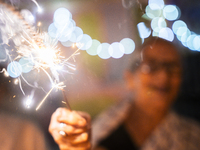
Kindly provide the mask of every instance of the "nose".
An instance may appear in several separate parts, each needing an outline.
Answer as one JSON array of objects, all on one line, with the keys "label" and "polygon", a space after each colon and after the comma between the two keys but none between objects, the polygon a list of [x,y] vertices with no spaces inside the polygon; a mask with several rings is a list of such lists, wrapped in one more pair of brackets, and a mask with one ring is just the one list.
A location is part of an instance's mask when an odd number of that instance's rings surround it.
[{"label": "nose", "polygon": [[169,72],[164,68],[163,68],[159,70],[155,73],[155,78],[154,79],[158,81],[156,82],[159,82],[161,84],[168,84],[171,76],[170,72]]}]

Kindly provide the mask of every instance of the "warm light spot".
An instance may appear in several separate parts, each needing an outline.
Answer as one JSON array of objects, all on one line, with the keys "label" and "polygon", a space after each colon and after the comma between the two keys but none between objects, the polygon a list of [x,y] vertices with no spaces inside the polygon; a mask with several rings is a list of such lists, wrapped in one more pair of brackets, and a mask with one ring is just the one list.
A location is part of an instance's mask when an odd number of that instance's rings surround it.
[{"label": "warm light spot", "polygon": [[25,101],[25,106],[26,108],[30,108],[30,107],[32,103],[32,100],[29,96]]},{"label": "warm light spot", "polygon": [[39,23],[38,21],[37,26],[40,27],[42,23],[40,21]]},{"label": "warm light spot", "polygon": [[14,84],[18,84],[19,82],[18,78],[17,80],[16,78],[14,81]]}]

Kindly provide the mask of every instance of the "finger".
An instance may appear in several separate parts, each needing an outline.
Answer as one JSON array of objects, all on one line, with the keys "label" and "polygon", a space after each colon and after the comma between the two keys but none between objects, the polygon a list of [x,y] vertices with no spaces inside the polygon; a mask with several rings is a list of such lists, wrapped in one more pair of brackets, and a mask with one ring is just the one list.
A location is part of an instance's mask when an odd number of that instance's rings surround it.
[{"label": "finger", "polygon": [[59,108],[52,114],[49,126],[49,132],[51,133],[59,127],[60,122],[58,122],[58,118],[62,115],[62,109],[64,108]]},{"label": "finger", "polygon": [[86,142],[84,143],[73,145],[64,144],[64,143],[59,145],[60,150],[90,150],[91,148],[91,143],[90,142]]},{"label": "finger", "polygon": [[76,144],[84,143],[88,141],[89,141],[89,136],[87,132],[80,134],[77,136],[72,136],[68,137],[71,139],[69,139],[73,145],[78,145]]},{"label": "finger", "polygon": [[83,143],[87,143],[85,142],[89,141],[89,134],[86,132],[83,133],[75,135],[68,135],[63,138],[62,142],[69,143],[72,145],[77,145]]},{"label": "finger", "polygon": [[64,124],[66,123],[61,123],[60,123],[58,128],[57,126],[57,130],[62,131],[64,131],[67,135],[78,134],[85,132],[88,130],[87,127],[80,128],[79,126],[79,128],[75,126]]},{"label": "finger", "polygon": [[78,149],[83,150],[81,149],[85,150],[89,149],[88,150],[91,148],[91,144],[89,138],[88,133],[83,133],[82,135],[78,136],[69,136],[68,138],[68,136],[64,138],[64,137],[59,134],[60,133],[55,130],[52,133],[52,134],[56,143],[59,145],[60,149],[61,150],[77,150],[75,149],[80,150]]},{"label": "finger", "polygon": [[62,114],[62,109],[64,108],[59,108],[52,114],[49,127],[49,131],[53,129],[58,125],[59,125],[58,119]]},{"label": "finger", "polygon": [[60,111],[59,114],[61,111],[61,115],[58,116],[58,120],[59,122],[63,122],[63,123],[76,126],[81,127],[83,127],[87,125],[86,119],[80,115],[75,111],[71,111],[67,109],[63,108],[58,111]]},{"label": "finger", "polygon": [[52,133],[51,133],[56,143],[57,142],[59,144],[63,142],[68,143],[76,144],[78,143],[82,143],[90,140],[90,136],[91,130],[88,130],[84,132],[82,132],[78,134],[70,134],[72,133],[68,134],[66,131],[60,130],[52,130]]},{"label": "finger", "polygon": [[51,122],[49,126],[49,133],[50,131],[51,135],[54,130],[61,131],[63,132],[61,133],[65,133],[69,135],[75,134],[79,134],[87,131],[91,128],[89,128],[90,124],[87,124],[89,125],[84,127],[80,127],[64,124],[66,123],[61,123],[57,121],[57,117],[60,116],[60,112],[59,114],[57,110],[52,116]]},{"label": "finger", "polygon": [[79,111],[76,112],[85,119],[89,128],[90,128],[91,122],[91,118],[89,114],[85,112]]},{"label": "finger", "polygon": [[59,145],[64,143],[66,143],[62,141],[64,141],[64,137],[56,130],[52,130],[51,134],[55,142]]}]

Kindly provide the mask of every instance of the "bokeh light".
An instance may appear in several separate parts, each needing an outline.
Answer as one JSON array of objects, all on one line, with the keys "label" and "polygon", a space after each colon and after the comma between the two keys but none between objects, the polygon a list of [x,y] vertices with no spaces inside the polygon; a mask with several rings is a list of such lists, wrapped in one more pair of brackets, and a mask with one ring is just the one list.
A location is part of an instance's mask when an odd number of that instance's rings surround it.
[{"label": "bokeh light", "polygon": [[7,67],[7,71],[10,77],[11,76],[12,78],[16,78],[20,76],[22,72],[22,68],[20,64],[18,62],[14,61],[10,63],[9,63]]},{"label": "bokeh light", "polygon": [[54,24],[55,23],[53,23],[49,25],[48,29],[48,33],[52,38],[56,38],[57,29]]},{"label": "bokeh light", "polygon": [[181,20],[178,20],[174,22],[172,26],[172,29],[175,34],[177,34],[178,29],[181,27],[187,27],[186,23]]},{"label": "bokeh light", "polygon": [[161,9],[151,9],[151,8],[148,4],[145,9],[146,14],[149,18],[154,19],[152,18],[159,17],[161,15],[162,11]]},{"label": "bokeh light", "polygon": [[69,9],[63,8],[59,8],[55,11],[53,19],[54,21],[55,26],[58,28],[62,28],[68,25],[69,23],[69,21],[72,17],[71,13],[67,10]]},{"label": "bokeh light", "polygon": [[191,34],[190,30],[187,28],[187,29],[181,36],[177,36],[177,39],[181,41],[182,44],[186,47],[187,47],[187,42],[188,38]]},{"label": "bokeh light", "polygon": [[[149,37],[151,33],[152,28],[153,32],[152,30],[152,36],[156,36],[165,39],[169,41],[173,41],[174,39],[174,34],[175,34],[177,38],[183,45],[183,46],[187,47],[192,50],[200,50],[200,36],[195,33],[193,33],[188,29],[187,25],[184,21],[180,20],[176,20],[181,16],[181,12],[178,6],[174,5],[165,5],[164,1],[162,0],[149,0],[145,10],[146,13],[143,16],[143,18],[151,21],[151,30],[147,28],[143,22],[138,23],[137,26],[139,34],[142,39]],[[172,28],[167,27],[167,23],[166,20],[173,21]]]},{"label": "bokeh light", "polygon": [[[194,38],[195,40],[196,36],[195,34],[191,35],[190,35],[187,40],[187,47],[191,50],[197,50],[199,48],[199,44],[198,46],[195,42],[194,44]],[[197,49],[195,49],[196,46]],[[199,40],[199,42],[200,42],[200,41]]]},{"label": "bokeh light", "polygon": [[75,28],[71,22],[69,25],[70,26],[66,26],[62,28],[59,28],[57,31],[57,37],[59,41],[64,42],[68,41],[71,37],[72,33],[73,32]]},{"label": "bokeh light", "polygon": [[71,47],[74,43],[70,41],[65,41],[67,42],[61,42],[62,45],[66,47]]},{"label": "bokeh light", "polygon": [[[77,27],[75,22],[72,18],[72,14],[65,8],[60,8],[55,11],[54,16],[54,23],[51,24],[48,29],[48,32],[50,36],[59,40],[64,47],[70,47],[76,45],[79,49],[84,50],[90,55],[94,56],[97,55],[103,59],[107,59],[111,57],[115,58],[119,58],[126,54],[131,54],[135,49],[135,44],[133,40],[129,38],[125,38],[118,42],[110,43],[112,44],[106,43],[102,43],[96,39],[92,39],[89,35],[83,33],[83,30],[79,27]],[[177,37],[177,39],[181,41],[183,45],[192,49],[200,49],[199,45],[197,42],[200,37],[198,36],[191,36],[191,31],[187,27],[186,23],[180,20],[177,20],[181,14],[180,9],[175,5],[165,5],[164,0],[149,0],[145,10],[146,13],[142,16],[147,16],[143,19],[151,20],[150,28],[147,27],[143,21],[137,24],[138,31],[141,39],[148,38],[152,33],[152,36],[157,36],[161,38],[165,39],[169,41],[174,41],[174,33]],[[167,27],[167,21],[165,20],[174,21],[172,28]]]},{"label": "bokeh light", "polygon": [[194,49],[199,51],[200,49],[200,36],[198,35],[196,35],[193,40],[193,45]]},{"label": "bokeh light", "polygon": [[28,59],[30,58],[23,57],[19,60],[19,64],[20,64],[22,68],[22,72],[25,73],[26,73],[30,72],[33,68],[34,64]]},{"label": "bokeh light", "polygon": [[97,49],[97,53],[99,57],[103,59],[107,59],[111,57],[111,55],[110,55],[108,50],[110,45],[109,43],[103,43],[99,45]]},{"label": "bokeh light", "polygon": [[69,40],[72,42],[77,42],[77,39],[78,37],[83,35],[83,30],[79,27],[75,27],[73,31]]},{"label": "bokeh light", "polygon": [[178,40],[184,42],[186,42],[188,37],[192,34],[191,33],[190,30],[186,27],[180,27],[179,29],[178,27],[177,34],[176,35]]},{"label": "bokeh light", "polygon": [[132,39],[128,38],[125,38],[123,39],[119,42],[123,45],[124,49],[124,53],[127,54],[131,54],[135,49],[135,43]]},{"label": "bokeh light", "polygon": [[94,39],[92,40],[92,44],[90,48],[85,51],[90,55],[94,56],[97,55],[97,49],[100,44],[101,44],[98,40]]},{"label": "bokeh light", "polygon": [[161,38],[165,39],[169,41],[173,41],[174,39],[174,34],[172,30],[170,28],[166,27],[167,28],[163,28],[159,31],[159,35],[157,35]]},{"label": "bokeh light", "polygon": [[159,36],[159,33],[154,31],[152,32],[152,36],[157,37]]},{"label": "bokeh light", "polygon": [[[66,34],[66,35],[62,32],[57,32],[56,37],[60,42],[65,42],[69,40],[71,36],[71,34]],[[57,29],[57,31],[58,31],[58,30]]]},{"label": "bokeh light", "polygon": [[118,42],[116,42],[112,43],[109,47],[108,51],[109,51],[110,56],[117,59],[117,58],[121,58],[124,54],[124,48],[122,44]]},{"label": "bokeh light", "polygon": [[148,3],[149,6],[152,10],[161,9],[165,6],[163,5],[165,5],[163,0],[149,0]]},{"label": "bokeh light", "polygon": [[81,35],[77,38],[76,44],[78,48],[82,50],[86,50],[90,48],[92,45],[92,39],[89,35],[85,34]]},{"label": "bokeh light", "polygon": [[151,32],[152,31],[148,28],[146,26],[144,22],[141,22],[137,24],[138,31],[140,36],[140,38],[146,38],[150,36]]},{"label": "bokeh light", "polygon": [[[58,40],[62,43],[62,42],[64,43],[70,40],[72,41],[70,42],[77,42],[75,41],[77,37],[77,36],[73,34],[77,32],[74,32],[74,30],[77,30],[76,24],[74,20],[72,18],[72,14],[65,8],[59,8],[55,11],[54,16],[54,21],[53,23],[49,25],[48,29],[48,33],[52,38],[56,38]],[[79,34],[78,36],[80,36]]]},{"label": "bokeh light", "polygon": [[177,6],[173,5],[166,5],[163,10],[163,15],[167,20],[172,21],[178,19],[180,15],[180,12]]},{"label": "bokeh light", "polygon": [[155,17],[157,18],[152,19],[151,23],[151,27],[155,32],[159,33],[161,29],[167,27],[167,24],[164,18],[160,17]]}]

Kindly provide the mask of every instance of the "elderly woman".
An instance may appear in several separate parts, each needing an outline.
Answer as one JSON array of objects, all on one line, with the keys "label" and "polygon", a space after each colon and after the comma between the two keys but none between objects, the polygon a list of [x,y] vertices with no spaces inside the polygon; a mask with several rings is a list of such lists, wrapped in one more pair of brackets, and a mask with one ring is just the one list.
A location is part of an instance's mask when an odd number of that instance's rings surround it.
[{"label": "elderly woman", "polygon": [[153,38],[144,43],[140,49],[139,53],[134,60],[129,70],[125,74],[127,86],[131,94],[131,98],[123,100],[98,117],[92,126],[92,141],[89,140],[90,123],[89,118],[86,114],[69,110],[62,108],[60,108],[53,114],[49,130],[52,135],[59,146],[61,150],[74,149],[90,149],[92,144],[94,149],[121,150],[132,150],[136,149],[147,150],[167,149],[174,150],[182,150],[187,149],[197,150],[200,146],[200,130],[199,125],[191,120],[181,117],[170,109],[172,104],[176,98],[178,94],[181,81],[181,77],[182,69],[180,56],[175,46],[171,43],[165,40],[158,38]]}]

